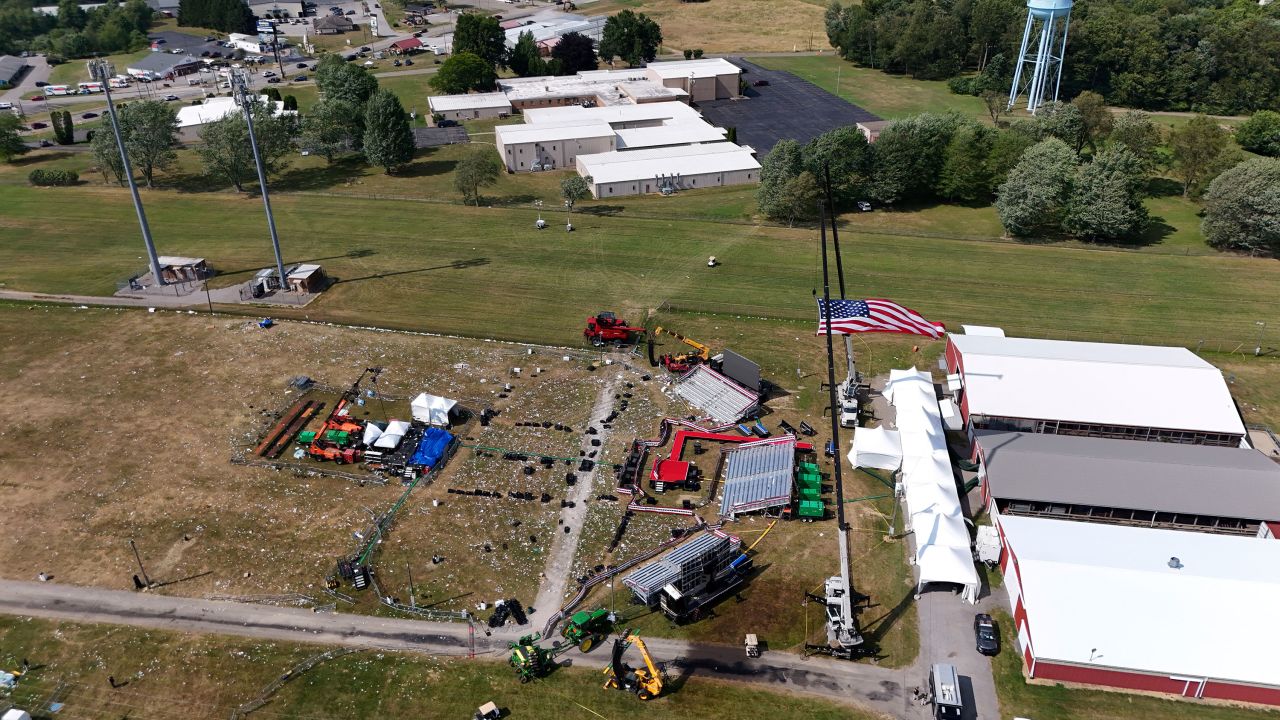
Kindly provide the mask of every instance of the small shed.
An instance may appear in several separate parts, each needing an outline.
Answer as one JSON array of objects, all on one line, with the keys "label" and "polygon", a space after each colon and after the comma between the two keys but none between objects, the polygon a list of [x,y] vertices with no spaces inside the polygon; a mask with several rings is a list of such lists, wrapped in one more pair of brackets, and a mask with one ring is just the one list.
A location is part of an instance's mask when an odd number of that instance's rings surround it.
[{"label": "small shed", "polygon": [[864,136],[868,143],[874,143],[878,138],[883,130],[891,124],[891,121],[881,120],[867,121],[856,123],[856,127]]},{"label": "small shed", "polygon": [[389,48],[392,53],[397,54],[408,54],[420,50],[423,45],[422,41],[415,37],[411,37],[399,40],[392,43]]},{"label": "small shed", "polygon": [[166,283],[179,283],[199,280],[209,277],[211,273],[204,258],[173,256],[161,256],[157,258],[160,269],[162,281]]},{"label": "small shed", "polygon": [[328,279],[321,266],[316,264],[301,264],[287,271],[287,283],[290,291],[305,293],[314,293],[323,291],[327,285]]}]

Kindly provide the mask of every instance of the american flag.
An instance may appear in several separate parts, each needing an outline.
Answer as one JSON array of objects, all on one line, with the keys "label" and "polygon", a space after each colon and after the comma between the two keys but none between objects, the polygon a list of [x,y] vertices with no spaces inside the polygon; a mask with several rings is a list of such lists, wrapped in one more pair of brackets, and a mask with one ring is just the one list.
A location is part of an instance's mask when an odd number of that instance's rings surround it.
[{"label": "american flag", "polygon": [[833,333],[844,334],[868,332],[901,333],[923,335],[936,339],[941,338],[945,328],[943,324],[928,321],[915,311],[885,299],[850,300],[840,299],[831,301],[833,313],[827,313],[823,299],[819,298],[818,302],[820,313],[818,334],[826,333],[828,315],[832,317],[831,329]]}]

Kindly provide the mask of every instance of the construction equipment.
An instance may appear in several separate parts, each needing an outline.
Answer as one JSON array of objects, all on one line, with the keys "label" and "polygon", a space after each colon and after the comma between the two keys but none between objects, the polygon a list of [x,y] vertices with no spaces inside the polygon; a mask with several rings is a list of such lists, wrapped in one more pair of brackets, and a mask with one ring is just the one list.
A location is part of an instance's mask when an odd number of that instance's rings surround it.
[{"label": "construction equipment", "polygon": [[[604,688],[616,689],[635,693],[640,700],[647,700],[658,697],[663,689],[664,679],[661,671],[654,663],[642,639],[628,629],[623,637],[615,640],[611,663],[603,669],[608,678]],[[622,658],[627,648],[633,645],[637,648],[644,662],[644,668],[633,668],[624,662]]]},{"label": "construction equipment", "polygon": [[526,683],[545,676],[556,666],[555,658],[574,646],[570,644],[557,644],[550,648],[543,648],[537,644],[541,637],[540,633],[536,632],[529,635],[522,636],[517,640],[508,644],[512,652],[509,658],[509,663],[515,671],[521,683]]},{"label": "construction equipment", "polygon": [[750,633],[745,635],[745,648],[746,656],[752,658],[756,658],[760,657],[760,648],[757,635],[753,633]]},{"label": "construction equipment", "polygon": [[[697,365],[705,363],[711,360],[711,351],[708,346],[677,333],[659,326],[647,337],[649,358],[652,367],[660,365],[665,369],[675,374],[683,374]],[[665,354],[655,358],[654,343],[656,337],[664,334],[673,337],[692,348],[693,352],[678,354]]]},{"label": "construction equipment", "polygon": [[605,311],[588,318],[583,335],[593,346],[600,347],[610,343],[619,344],[626,344],[631,342],[635,336],[645,333],[643,328],[628,325],[625,320],[619,318],[612,312]]},{"label": "construction equipment", "polygon": [[356,464],[364,457],[362,451],[355,448],[346,448],[321,440],[317,440],[307,447],[307,454],[314,459],[324,461],[332,461],[338,464]]},{"label": "construction equipment", "polygon": [[571,615],[567,622],[561,630],[562,636],[571,644],[578,646],[583,653],[587,652],[612,630],[613,620],[610,612],[604,608],[598,608],[592,611],[580,611]]}]

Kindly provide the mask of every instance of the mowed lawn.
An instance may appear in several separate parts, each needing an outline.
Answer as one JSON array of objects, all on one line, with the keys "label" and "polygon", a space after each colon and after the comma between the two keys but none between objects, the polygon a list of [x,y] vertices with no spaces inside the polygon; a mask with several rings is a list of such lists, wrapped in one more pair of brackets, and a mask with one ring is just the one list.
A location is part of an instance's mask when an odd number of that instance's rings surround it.
[{"label": "mowed lawn", "polygon": [[[552,208],[550,229],[535,231],[536,210],[528,203],[540,196],[554,209],[556,177],[523,175],[527,193],[515,207],[469,207],[409,198],[424,184],[447,182],[453,162],[426,157],[410,177],[379,179],[372,198],[363,175],[332,189],[326,171],[314,170],[297,181],[302,188],[310,176],[323,194],[279,193],[272,197],[287,261],[318,260],[342,282],[299,314],[346,322],[547,342],[576,342],[584,314],[607,308],[634,312],[667,304],[680,310],[799,320],[813,316],[812,290],[821,282],[816,231],[662,215],[662,200],[620,206],[593,202],[574,216],[575,233],[565,234]],[[1255,342],[1255,321],[1273,317],[1280,306],[1280,266],[1271,261],[1217,255],[1202,257],[894,234],[892,223],[865,233],[848,228],[841,235],[850,294],[892,297],[946,323],[996,324],[1018,335],[1175,343],[1226,351]],[[0,282],[8,289],[105,295],[145,264],[128,193],[106,185],[43,189],[18,184],[20,175],[0,186],[5,212],[0,217]],[[224,273],[223,284],[241,280],[272,260],[259,198],[229,192],[144,191],[147,210],[160,253],[203,256]],[[717,197],[683,192],[678,202],[695,203]],[[708,270],[707,256],[715,255],[724,265]],[[630,208],[649,208],[629,217]]]}]

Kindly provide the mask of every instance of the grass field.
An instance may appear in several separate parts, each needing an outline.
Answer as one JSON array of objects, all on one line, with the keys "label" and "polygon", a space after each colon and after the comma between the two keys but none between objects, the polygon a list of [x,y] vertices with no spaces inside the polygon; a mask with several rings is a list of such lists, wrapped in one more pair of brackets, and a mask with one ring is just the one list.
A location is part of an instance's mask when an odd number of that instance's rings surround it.
[{"label": "grass field", "polygon": [[783,52],[827,49],[828,45],[823,22],[824,5],[810,0],[744,0],[734,3],[700,2],[681,2],[677,0],[601,0],[582,6],[581,11],[589,15],[612,14],[627,8],[646,14],[660,24],[663,34],[662,52],[679,54],[685,49],[701,48],[710,53]]},{"label": "grass field", "polygon": [[1166,718],[1170,720],[1274,720],[1280,717],[1280,711],[1242,708],[1199,702],[1173,700],[1139,694],[1068,688],[1061,685],[1028,684],[1024,678],[1015,638],[1012,632],[1013,621],[1006,611],[994,614],[1003,634],[1003,650],[993,661],[997,692],[1003,716],[1033,718],[1037,720],[1067,720],[1086,717],[1098,720],[1126,720],[1130,718]]},{"label": "grass field", "polygon": [[[333,660],[297,677],[252,716],[283,719],[391,717],[467,718],[484,702],[493,701],[514,718],[554,718],[566,713],[615,719],[663,717],[679,720],[734,716],[745,706],[777,720],[871,720],[878,716],[823,700],[773,693],[691,676],[668,682],[669,693],[646,703],[624,693],[602,689],[597,656],[556,671],[545,679],[522,686],[503,662],[433,658],[388,652],[365,651]],[[105,625],[91,626],[0,616],[0,667],[14,669],[25,656],[36,669],[14,690],[13,703],[34,710],[64,682],[63,709],[54,717],[81,718],[145,717],[160,720],[223,718],[284,672],[321,649],[284,643],[261,643],[210,636],[202,637]],[[127,684],[115,690],[108,686],[108,674]]]}]

